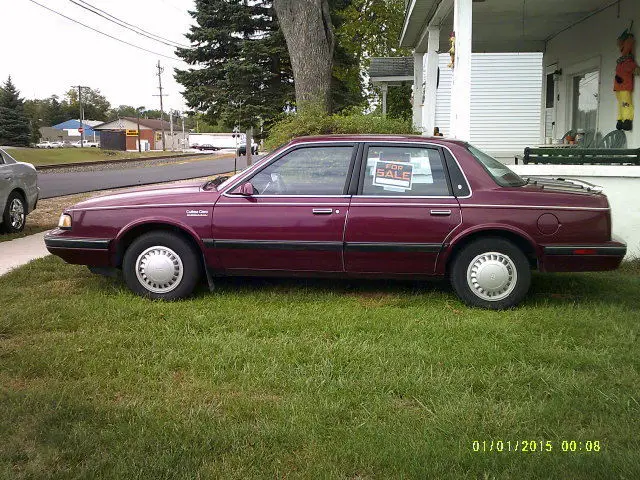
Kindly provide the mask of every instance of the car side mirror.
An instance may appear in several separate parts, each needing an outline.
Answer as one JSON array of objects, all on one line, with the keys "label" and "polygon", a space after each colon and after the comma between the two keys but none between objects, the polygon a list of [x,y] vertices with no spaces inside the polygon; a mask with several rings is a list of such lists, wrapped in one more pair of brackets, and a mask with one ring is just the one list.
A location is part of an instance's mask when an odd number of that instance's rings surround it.
[{"label": "car side mirror", "polygon": [[257,194],[258,193],[255,188],[251,183],[252,182],[246,182],[242,184],[232,192],[234,194],[249,197]]}]

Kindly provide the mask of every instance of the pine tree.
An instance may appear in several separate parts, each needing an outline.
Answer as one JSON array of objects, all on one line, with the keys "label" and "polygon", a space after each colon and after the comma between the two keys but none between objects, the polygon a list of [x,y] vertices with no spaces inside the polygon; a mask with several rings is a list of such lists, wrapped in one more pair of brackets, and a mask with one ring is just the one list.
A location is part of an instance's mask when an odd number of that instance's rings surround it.
[{"label": "pine tree", "polygon": [[6,82],[0,89],[0,145],[23,146],[28,146],[31,135],[31,130],[29,120],[24,111],[24,102],[9,76]]},{"label": "pine tree", "polygon": [[191,13],[196,22],[187,37],[195,47],[188,49],[178,49],[176,54],[190,64],[199,67],[175,71],[176,80],[185,87],[184,95],[190,108],[203,113],[206,120],[213,125],[220,121],[228,127],[239,126],[243,129],[259,126],[261,121],[268,124],[282,113],[293,101],[293,84],[291,67],[285,41],[279,26],[270,0],[196,0],[195,10]]}]

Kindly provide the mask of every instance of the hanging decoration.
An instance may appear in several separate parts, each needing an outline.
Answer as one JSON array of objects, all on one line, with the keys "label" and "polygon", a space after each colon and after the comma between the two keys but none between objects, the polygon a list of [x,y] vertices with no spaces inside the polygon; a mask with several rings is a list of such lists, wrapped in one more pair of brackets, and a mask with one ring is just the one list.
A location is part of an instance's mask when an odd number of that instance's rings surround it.
[{"label": "hanging decoration", "polygon": [[452,69],[455,67],[455,41],[456,37],[455,36],[455,32],[451,32],[449,40],[450,42],[450,47],[449,52],[451,59],[450,63],[449,63],[448,67]]},{"label": "hanging decoration", "polygon": [[640,69],[636,63],[634,54],[635,50],[635,38],[631,30],[633,26],[633,21],[629,28],[624,31],[618,38],[617,42],[621,55],[617,60],[614,85],[614,90],[618,104],[618,112],[616,129],[628,131],[632,129],[634,116],[633,94],[634,86],[634,76],[640,74]]}]

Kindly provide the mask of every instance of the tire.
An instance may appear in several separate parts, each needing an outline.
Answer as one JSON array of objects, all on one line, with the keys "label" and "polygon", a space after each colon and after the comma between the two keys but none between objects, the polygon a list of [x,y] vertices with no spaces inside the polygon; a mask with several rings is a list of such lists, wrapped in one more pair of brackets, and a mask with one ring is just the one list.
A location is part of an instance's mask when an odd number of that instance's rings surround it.
[{"label": "tire", "polygon": [[[132,291],[141,296],[153,299],[158,299],[170,301],[187,297],[191,295],[201,277],[202,268],[197,251],[182,237],[174,233],[163,231],[154,231],[142,235],[133,241],[126,251],[123,260],[122,271],[125,282]],[[156,271],[149,271],[150,261]]]},{"label": "tire", "polygon": [[525,297],[530,287],[531,279],[531,270],[529,262],[524,253],[513,243],[505,239],[497,237],[488,237],[476,240],[463,247],[454,258],[449,271],[450,280],[453,288],[459,298],[466,304],[473,307],[478,307],[495,310],[501,310],[511,308],[519,304]]},{"label": "tire", "polygon": [[22,231],[26,223],[27,208],[25,200],[19,192],[14,191],[8,196],[2,218],[2,223],[1,228],[4,233],[17,233]]}]

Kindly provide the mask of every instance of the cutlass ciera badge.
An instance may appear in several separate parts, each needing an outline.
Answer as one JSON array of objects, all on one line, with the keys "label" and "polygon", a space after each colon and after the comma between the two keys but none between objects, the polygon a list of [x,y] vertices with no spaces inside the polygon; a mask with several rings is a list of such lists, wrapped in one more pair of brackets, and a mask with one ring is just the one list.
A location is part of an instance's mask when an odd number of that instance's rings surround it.
[{"label": "cutlass ciera badge", "polygon": [[193,210],[189,209],[187,210],[186,211],[186,216],[189,217],[204,217],[208,216],[209,212],[208,210]]}]

